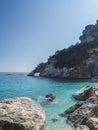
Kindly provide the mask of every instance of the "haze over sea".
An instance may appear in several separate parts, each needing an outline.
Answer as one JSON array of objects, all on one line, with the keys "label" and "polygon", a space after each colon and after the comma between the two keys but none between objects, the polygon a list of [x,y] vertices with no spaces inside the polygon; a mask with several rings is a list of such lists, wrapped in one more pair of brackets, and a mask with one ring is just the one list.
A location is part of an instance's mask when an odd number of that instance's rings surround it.
[{"label": "haze over sea", "polygon": [[[65,118],[59,116],[59,114],[64,112],[67,108],[76,103],[76,100],[72,98],[72,94],[81,88],[88,85],[95,86],[97,86],[98,84],[98,83],[92,83],[88,80],[83,81],[81,80],[64,80],[52,79],[37,77],[29,77],[28,78],[27,73],[0,73],[0,100],[3,99],[21,96],[26,96],[31,98],[37,101],[41,98],[39,97],[44,97],[45,95],[49,93],[53,93],[56,95],[56,99],[54,102],[46,104],[41,104],[44,108],[46,111],[46,118],[47,116],[46,123],[46,128],[48,128],[52,130],[73,130],[73,128],[67,123]],[[57,119],[56,123],[52,121],[52,119]]]}]

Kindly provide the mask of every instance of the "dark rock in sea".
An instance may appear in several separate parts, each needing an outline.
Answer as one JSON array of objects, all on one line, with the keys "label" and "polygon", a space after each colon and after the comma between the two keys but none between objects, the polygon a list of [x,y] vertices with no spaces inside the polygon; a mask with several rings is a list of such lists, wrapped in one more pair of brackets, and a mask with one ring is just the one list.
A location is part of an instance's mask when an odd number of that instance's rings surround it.
[{"label": "dark rock in sea", "polygon": [[47,101],[51,102],[57,97],[53,94],[48,94],[44,97],[46,97]]},{"label": "dark rock in sea", "polygon": [[92,96],[96,96],[95,91],[93,88],[93,87],[88,86],[86,87],[85,87],[80,90],[76,92],[72,95],[75,99],[80,100],[85,100]]},{"label": "dark rock in sea", "polygon": [[39,104],[31,99],[26,97],[21,97],[19,98],[7,99],[0,102],[0,130],[44,130],[45,116],[45,112],[40,105],[41,104]]},{"label": "dark rock in sea", "polygon": [[55,122],[54,123],[58,121],[58,120],[59,119],[55,118],[50,119],[53,121],[51,122]]}]

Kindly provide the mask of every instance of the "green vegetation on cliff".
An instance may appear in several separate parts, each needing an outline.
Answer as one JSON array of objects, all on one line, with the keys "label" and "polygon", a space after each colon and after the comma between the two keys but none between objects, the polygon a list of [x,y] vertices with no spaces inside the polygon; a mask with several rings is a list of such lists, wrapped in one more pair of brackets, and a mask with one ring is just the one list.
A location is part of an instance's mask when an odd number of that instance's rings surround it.
[{"label": "green vegetation on cliff", "polygon": [[31,76],[38,72],[39,74],[40,72],[40,76],[44,77],[48,77],[65,78],[89,78],[98,76],[98,19],[95,25],[87,25],[83,31],[81,36],[79,37],[80,41],[81,42],[74,45],[72,45],[67,48],[65,48],[56,52],[55,54],[49,57],[47,62],[45,63],[39,64],[29,75]]},{"label": "green vegetation on cliff", "polygon": [[57,52],[56,54],[49,58],[55,58],[56,62],[54,64],[56,68],[60,68],[67,67],[69,68],[81,65],[82,62],[83,64],[83,61],[89,57],[89,55],[88,51],[91,49],[98,47],[98,42],[97,41],[84,43],[78,43],[75,45],[71,45],[69,48],[65,49],[62,50]]}]

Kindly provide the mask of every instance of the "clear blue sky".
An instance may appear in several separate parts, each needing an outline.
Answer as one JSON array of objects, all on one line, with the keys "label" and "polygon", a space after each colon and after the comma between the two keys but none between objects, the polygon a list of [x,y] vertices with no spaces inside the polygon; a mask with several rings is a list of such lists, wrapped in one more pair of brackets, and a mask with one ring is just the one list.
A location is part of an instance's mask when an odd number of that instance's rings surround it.
[{"label": "clear blue sky", "polygon": [[53,54],[57,50],[59,50],[69,46],[70,44],[74,44],[78,41],[80,41],[78,39],[81,34],[83,29],[84,29],[85,25],[91,24],[95,24],[95,23],[98,18],[98,0],[0,0],[0,71],[9,71],[7,72],[14,71],[30,71],[39,63],[47,60],[48,57]]}]

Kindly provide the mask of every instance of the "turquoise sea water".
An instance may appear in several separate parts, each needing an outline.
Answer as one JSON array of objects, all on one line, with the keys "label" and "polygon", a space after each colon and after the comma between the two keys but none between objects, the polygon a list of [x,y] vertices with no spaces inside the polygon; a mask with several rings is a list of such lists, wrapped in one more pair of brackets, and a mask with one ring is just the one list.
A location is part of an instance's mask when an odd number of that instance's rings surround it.
[{"label": "turquoise sea water", "polygon": [[[72,98],[72,94],[81,88],[88,85],[95,86],[97,86],[98,84],[96,83],[92,83],[88,80],[84,81],[78,80],[65,80],[51,79],[36,77],[29,77],[28,78],[27,73],[0,73],[0,100],[8,98],[23,96],[26,96],[31,98],[37,101],[42,97],[47,94],[49,93],[53,93],[56,95],[56,99],[54,102],[46,104],[41,104],[46,111],[46,115],[47,117],[45,126],[50,130],[75,130],[67,123],[65,118],[59,116],[60,113],[62,113],[69,107],[76,103],[76,100]],[[52,121],[52,119],[57,119],[56,123]]]}]

